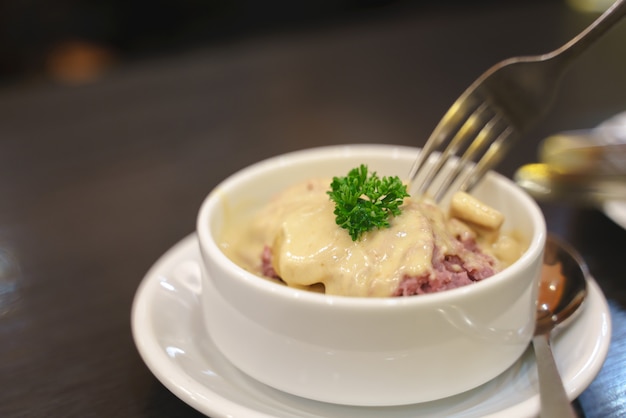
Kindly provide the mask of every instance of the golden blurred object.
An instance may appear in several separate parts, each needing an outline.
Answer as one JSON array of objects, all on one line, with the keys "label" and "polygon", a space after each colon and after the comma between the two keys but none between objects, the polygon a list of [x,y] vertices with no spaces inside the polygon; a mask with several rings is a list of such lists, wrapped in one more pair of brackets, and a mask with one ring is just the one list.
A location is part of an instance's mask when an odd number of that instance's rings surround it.
[{"label": "golden blurred object", "polygon": [[563,202],[594,206],[610,200],[626,200],[626,176],[610,176],[596,175],[588,172],[580,174],[562,173],[554,170],[548,164],[536,163],[521,166],[514,175],[515,182],[537,200],[546,201]]},{"label": "golden blurred object", "polygon": [[70,84],[81,84],[95,81],[97,79],[112,66],[115,60],[115,55],[109,48],[89,42],[77,40],[69,40],[61,43],[52,48],[47,57],[46,64],[46,71],[53,78],[58,81]]},{"label": "golden blurred object", "polygon": [[582,130],[566,132],[548,137],[540,144],[539,151],[540,162],[550,165],[552,171],[562,174],[592,174],[596,176],[624,176],[626,172],[626,142],[611,142],[602,136],[602,131],[586,131]]}]

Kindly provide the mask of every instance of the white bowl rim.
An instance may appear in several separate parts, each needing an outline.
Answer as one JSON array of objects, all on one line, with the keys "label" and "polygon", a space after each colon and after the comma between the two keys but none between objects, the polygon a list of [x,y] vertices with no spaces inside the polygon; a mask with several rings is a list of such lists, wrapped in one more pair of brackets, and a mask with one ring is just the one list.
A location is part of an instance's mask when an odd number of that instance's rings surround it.
[{"label": "white bowl rim", "polygon": [[487,174],[494,181],[501,183],[510,183],[512,192],[530,211],[529,215],[537,233],[532,236],[527,249],[522,256],[507,268],[484,280],[460,287],[439,292],[412,296],[386,297],[363,297],[332,295],[294,288],[265,279],[242,268],[225,255],[211,235],[209,218],[210,212],[219,204],[219,190],[228,187],[269,169],[310,160],[356,154],[370,154],[380,156],[383,152],[391,157],[409,152],[418,153],[420,148],[386,144],[351,144],[324,146],[304,149],[273,156],[250,165],[232,174],[219,183],[202,202],[197,219],[197,233],[201,250],[211,257],[212,262],[217,263],[223,270],[233,270],[232,279],[243,281],[255,291],[278,298],[290,299],[315,306],[332,306],[337,309],[373,309],[386,310],[401,306],[410,307],[437,306],[444,302],[452,302],[501,284],[502,281],[513,280],[530,264],[542,255],[547,233],[545,219],[537,203],[525,192],[509,179],[498,173],[492,171]]}]

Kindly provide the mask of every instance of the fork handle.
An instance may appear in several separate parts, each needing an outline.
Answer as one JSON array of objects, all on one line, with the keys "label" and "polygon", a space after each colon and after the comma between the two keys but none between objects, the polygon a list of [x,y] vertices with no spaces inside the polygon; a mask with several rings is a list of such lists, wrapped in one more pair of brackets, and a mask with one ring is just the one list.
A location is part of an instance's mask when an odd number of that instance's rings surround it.
[{"label": "fork handle", "polygon": [[595,21],[579,34],[561,47],[548,54],[548,58],[556,58],[557,56],[562,60],[568,63],[575,59],[585,51],[626,15],[626,0],[617,0],[599,17]]}]

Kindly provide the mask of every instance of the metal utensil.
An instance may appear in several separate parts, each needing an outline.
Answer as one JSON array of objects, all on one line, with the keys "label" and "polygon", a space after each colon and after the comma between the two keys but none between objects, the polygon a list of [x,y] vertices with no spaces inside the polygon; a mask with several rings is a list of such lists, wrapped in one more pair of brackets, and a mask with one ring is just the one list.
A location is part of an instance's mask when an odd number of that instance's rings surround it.
[{"label": "metal utensil", "polygon": [[524,165],[517,170],[514,176],[514,181],[538,201],[567,203],[586,206],[599,206],[608,201],[621,200],[626,200],[626,174],[619,176],[605,176],[592,173],[574,174],[557,172],[550,165],[543,163]]},{"label": "metal utensil", "polygon": [[549,136],[542,141],[539,147],[539,161],[550,166],[553,171],[563,174],[603,177],[607,178],[616,177],[626,178],[626,137],[622,138],[617,134],[626,135],[622,129],[597,128],[589,130],[568,131]]},{"label": "metal utensil", "polygon": [[554,359],[550,344],[550,334],[558,326],[573,318],[574,313],[580,312],[580,307],[587,294],[587,278],[589,274],[586,265],[576,251],[567,244],[550,234],[547,239],[544,254],[543,267],[538,300],[536,325],[533,340],[538,372],[541,403],[541,418],[563,418],[576,416],[566,393]]},{"label": "metal utensil", "polygon": [[[510,58],[495,65],[476,80],[453,104],[433,131],[409,174],[412,194],[430,193],[436,200],[441,200],[453,186],[459,184],[458,189],[469,190],[502,158],[517,138],[535,124],[548,110],[552,103],[558,80],[569,64],[626,15],[626,0],[617,0],[613,5],[586,29],[563,46],[547,54],[536,56]],[[460,162],[451,170],[441,170],[449,159],[460,154]],[[434,161],[430,161],[430,155],[442,149],[441,156]]]},{"label": "metal utensil", "polygon": [[560,132],[547,137],[539,144],[537,164],[528,164],[519,168],[514,176],[515,181],[537,200],[546,201],[565,202],[577,205],[602,206],[606,201],[626,200],[626,112],[612,117],[595,128]]}]

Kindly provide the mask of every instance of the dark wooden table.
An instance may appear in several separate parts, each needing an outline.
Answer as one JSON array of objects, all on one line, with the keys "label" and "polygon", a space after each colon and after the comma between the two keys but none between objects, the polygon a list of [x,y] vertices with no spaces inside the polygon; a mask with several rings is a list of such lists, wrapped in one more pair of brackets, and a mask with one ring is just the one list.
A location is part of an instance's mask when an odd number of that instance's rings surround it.
[{"label": "dark wooden table", "polygon": [[[122,63],[93,83],[71,86],[42,80],[3,85],[0,94],[0,417],[188,417],[201,415],[169,392],[146,368],[133,343],[130,325],[131,304],[138,285],[153,262],[177,241],[193,231],[196,214],[203,197],[225,176],[261,158],[301,148],[342,143],[390,143],[420,146],[453,99],[487,67],[509,56],[542,53],[558,47],[589,24],[597,15],[576,12],[560,1],[511,4],[403,9],[400,2],[395,10],[321,27],[237,40],[152,59]],[[584,256],[610,304],[613,324],[612,344],[603,369],[575,403],[582,417],[626,417],[626,232],[597,209],[560,205],[543,205],[549,229],[574,244]],[[552,112],[504,161],[498,170],[509,177],[519,165],[534,161],[539,140],[559,130],[591,127],[626,108],[626,22],[615,29],[567,72]]]}]

